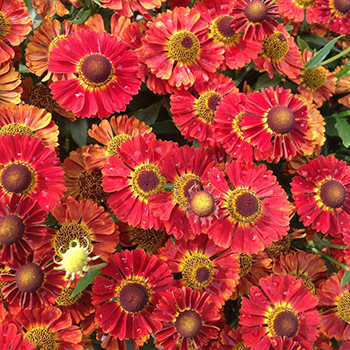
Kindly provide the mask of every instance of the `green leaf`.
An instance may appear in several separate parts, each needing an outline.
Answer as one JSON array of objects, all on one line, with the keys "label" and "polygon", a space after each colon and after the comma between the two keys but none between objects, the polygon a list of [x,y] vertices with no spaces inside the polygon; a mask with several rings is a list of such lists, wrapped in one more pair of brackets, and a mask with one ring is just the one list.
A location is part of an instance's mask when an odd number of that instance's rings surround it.
[{"label": "green leaf", "polygon": [[87,144],[88,132],[87,134],[88,128],[88,126],[87,119],[79,118],[77,118],[76,121],[72,122],[67,119],[65,119],[66,126],[71,135],[73,139],[78,145],[80,147],[82,147]]},{"label": "green leaf", "polygon": [[168,134],[173,135],[179,132],[176,126],[172,120],[165,120],[165,121],[154,123],[156,124],[152,125],[153,132],[158,135],[159,134]]},{"label": "green leaf", "polygon": [[145,122],[145,124],[149,125],[154,124],[158,116],[159,112],[160,109],[162,105],[162,101],[158,101],[158,102],[146,108],[140,110],[133,113],[133,116],[139,120]]},{"label": "green leaf", "polygon": [[74,290],[71,296],[69,297],[73,298],[74,297],[88,287],[90,284],[101,272],[100,270],[93,270],[95,271],[88,272],[84,277],[79,280],[77,285]]},{"label": "green leaf", "polygon": [[329,246],[330,244],[330,242],[322,239],[319,237],[317,233],[314,233],[314,243],[315,247],[319,250],[321,250]]},{"label": "green leaf", "polygon": [[342,141],[345,147],[349,147],[350,145],[350,126],[346,119],[338,116],[336,116],[336,120],[335,127],[338,131],[338,134]]},{"label": "green leaf", "polygon": [[274,87],[278,85],[281,81],[283,77],[281,75],[277,74],[271,79],[268,74],[269,73],[263,73],[258,79],[255,85],[254,90],[259,90],[262,88],[268,87],[270,86]]},{"label": "green leaf", "polygon": [[344,64],[344,65],[340,70],[340,71],[336,73],[336,77],[339,79],[347,76],[350,75],[350,61],[348,61],[348,62]]},{"label": "green leaf", "polygon": [[335,127],[335,122],[336,122],[335,118],[328,118],[326,122],[325,129],[326,129],[325,131],[326,135],[334,137],[334,136],[338,136],[338,132],[336,128]]},{"label": "green leaf", "polygon": [[310,50],[309,46],[299,35],[297,38],[297,44],[302,54],[305,49],[307,50]]},{"label": "green leaf", "polygon": [[337,41],[344,35],[342,35],[335,38],[331,41],[326,44],[321,50],[306,63],[305,68],[307,70],[311,70],[316,68],[321,65],[321,64],[332,49]]},{"label": "green leaf", "polygon": [[[315,45],[318,47],[322,47],[328,44],[329,42],[328,40],[322,37],[315,34],[308,33],[306,34],[302,34],[301,37],[304,40],[308,43],[310,43]],[[333,51],[339,52],[343,51],[342,50],[336,47],[333,47]]]},{"label": "green leaf", "polygon": [[83,7],[77,14],[74,19],[71,19],[69,20],[71,23],[80,24],[87,20],[87,18],[91,16],[92,10],[92,8],[87,8]]},{"label": "green leaf", "polygon": [[350,271],[346,271],[341,281],[341,286],[343,286],[349,283],[350,281]]}]

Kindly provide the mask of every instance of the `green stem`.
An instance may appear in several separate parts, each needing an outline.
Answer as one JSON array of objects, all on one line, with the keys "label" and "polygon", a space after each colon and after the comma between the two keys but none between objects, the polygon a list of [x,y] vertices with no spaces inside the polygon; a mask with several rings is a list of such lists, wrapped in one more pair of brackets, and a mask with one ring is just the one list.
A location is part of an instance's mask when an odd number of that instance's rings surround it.
[{"label": "green stem", "polygon": [[336,249],[340,249],[344,250],[347,246],[337,245],[333,245],[331,244],[327,247]]},{"label": "green stem", "polygon": [[94,271],[102,268],[108,265],[107,263],[99,263],[101,264],[94,265],[89,267],[88,272]]},{"label": "green stem", "polygon": [[349,267],[339,262],[335,259],[322,252],[315,248],[311,247],[310,249],[312,252],[320,255],[331,262],[332,262],[337,265],[346,270],[346,271],[350,271]]},{"label": "green stem", "polygon": [[339,58],[340,58],[350,52],[350,47],[348,48],[344,51],[343,51],[340,53],[332,57],[331,58],[320,63],[321,66],[326,65],[338,59]]}]

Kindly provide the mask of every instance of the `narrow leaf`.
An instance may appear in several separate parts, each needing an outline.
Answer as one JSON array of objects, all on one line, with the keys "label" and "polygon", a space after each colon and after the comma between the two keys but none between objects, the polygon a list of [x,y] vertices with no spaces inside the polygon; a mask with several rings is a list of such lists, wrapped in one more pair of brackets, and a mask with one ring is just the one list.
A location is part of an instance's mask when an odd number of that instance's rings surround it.
[{"label": "narrow leaf", "polygon": [[338,130],[338,134],[342,141],[345,147],[349,147],[350,145],[350,126],[346,119],[345,118],[337,117],[336,118],[335,128]]},{"label": "narrow leaf", "polygon": [[339,79],[343,77],[345,77],[349,75],[350,75],[350,61],[348,61],[348,62],[344,64],[344,65],[340,70],[340,71],[336,73],[336,77]]},{"label": "narrow leaf", "polygon": [[281,81],[283,77],[282,76],[278,74],[276,75],[271,79],[268,74],[269,73],[263,73],[258,79],[255,85],[254,90],[258,91],[259,90],[262,88],[268,87],[270,86],[274,87],[278,85]]},{"label": "narrow leaf", "polygon": [[297,44],[302,54],[305,49],[308,50],[309,50],[309,47],[307,43],[299,36],[297,38]]},{"label": "narrow leaf", "polygon": [[341,281],[341,286],[343,286],[349,283],[350,281],[350,271],[346,271],[343,276],[342,280]]},{"label": "narrow leaf", "polygon": [[71,135],[73,139],[78,145],[80,147],[82,147],[87,144],[87,139],[88,133],[87,135],[88,128],[87,119],[79,118],[77,118],[76,121],[72,122],[67,119],[65,119],[66,126]]},{"label": "narrow leaf", "polygon": [[160,109],[162,105],[162,101],[158,101],[158,102],[146,108],[140,110],[133,113],[133,116],[139,120],[145,122],[145,124],[149,125],[154,124],[157,119]]},{"label": "narrow leaf", "polygon": [[95,270],[90,272],[89,272],[82,278],[78,281],[77,285],[74,290],[71,296],[69,297],[73,298],[74,297],[88,287],[93,280],[99,275],[101,271],[99,270]]},{"label": "narrow leaf", "polygon": [[75,17],[75,18],[69,20],[71,23],[80,24],[87,20],[88,17],[90,17],[92,9],[90,8],[85,8],[83,7],[77,14]]},{"label": "narrow leaf", "polygon": [[321,65],[321,64],[326,57],[332,49],[337,41],[344,35],[342,35],[335,38],[327,44],[314,56],[306,63],[305,68],[307,70],[311,70],[316,68]]}]

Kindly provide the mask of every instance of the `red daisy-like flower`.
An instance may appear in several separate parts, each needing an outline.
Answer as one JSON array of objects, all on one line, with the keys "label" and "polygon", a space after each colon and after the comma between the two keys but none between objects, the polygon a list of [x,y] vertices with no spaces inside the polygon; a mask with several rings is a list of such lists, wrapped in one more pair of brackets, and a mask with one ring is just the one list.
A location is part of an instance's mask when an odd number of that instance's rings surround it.
[{"label": "red daisy-like flower", "polygon": [[320,312],[320,331],[328,337],[337,339],[339,341],[343,340],[347,341],[350,340],[350,307],[349,303],[350,297],[350,287],[349,283],[342,286],[341,281],[346,270],[341,270],[340,272],[334,273],[327,279],[326,283],[322,286],[322,290],[319,290],[317,296],[319,300],[319,306],[326,311]]},{"label": "red daisy-like flower", "polygon": [[0,350],[35,350],[35,346],[26,339],[23,339],[23,333],[19,332],[17,327],[14,323],[0,322],[0,337],[1,341]]},{"label": "red daisy-like flower", "polygon": [[244,33],[243,39],[249,42],[252,41],[263,41],[264,36],[273,34],[274,30],[279,23],[274,19],[279,17],[278,7],[273,0],[237,0],[234,4],[231,14],[233,18],[231,25],[237,33]]},{"label": "red daisy-like flower", "polygon": [[239,319],[243,327],[241,331],[246,346],[251,346],[253,350],[258,350],[262,349],[266,350],[280,349],[279,344],[287,343],[291,340],[299,342],[306,350],[313,350],[312,345],[318,334],[319,316],[316,308],[318,301],[304,284],[301,280],[297,280],[289,275],[284,277],[272,275],[260,280],[260,285],[261,289],[257,287],[252,288],[248,298],[243,296]]},{"label": "red daisy-like flower", "polygon": [[53,270],[54,264],[48,264],[52,259],[52,254],[47,254],[41,258],[34,259],[32,254],[22,261],[15,265],[11,266],[12,273],[0,273],[0,281],[9,283],[4,285],[2,289],[3,297],[7,301],[9,309],[18,311],[18,308],[27,308],[31,309],[45,306],[52,305],[54,301],[59,294],[64,284],[63,278],[64,274],[60,271]]},{"label": "red daisy-like flower", "polygon": [[[282,188],[277,182],[271,171],[267,171],[266,165],[261,164],[258,166],[254,164],[233,161],[225,166],[225,174],[215,167],[209,173],[209,177],[211,184],[216,190],[215,194],[219,196],[219,206],[218,217],[214,219],[208,230],[209,237],[217,244],[222,247],[227,248],[231,246],[232,250],[241,253],[252,254],[263,250],[271,243],[282,238],[282,236],[286,235],[289,228],[289,216],[291,212],[290,206],[286,194]],[[224,179],[226,174],[228,180]],[[278,206],[274,205],[279,202]]]},{"label": "red daisy-like flower", "polygon": [[159,346],[166,350],[178,350],[201,349],[212,339],[217,338],[219,329],[218,322],[221,318],[219,310],[212,301],[209,293],[197,291],[190,288],[182,287],[182,289],[176,289],[170,295],[161,299],[154,312],[154,318],[162,323],[162,329],[155,333],[156,341]]},{"label": "red daisy-like flower", "polygon": [[157,140],[150,136],[143,138],[140,134],[131,139],[124,142],[117,150],[118,156],[110,156],[102,171],[103,175],[103,187],[106,192],[113,192],[108,199],[108,204],[113,211],[117,218],[133,226],[138,226],[144,229],[153,228],[157,230],[162,228],[161,221],[152,214],[149,208],[149,199],[151,195],[158,194],[165,192],[166,179],[162,173],[161,168],[165,155],[173,148],[178,145],[172,142]]},{"label": "red daisy-like flower", "polygon": [[35,349],[52,349],[63,350],[67,349],[74,350],[84,350],[81,344],[82,334],[78,326],[72,325],[72,321],[68,313],[64,313],[56,307],[51,306],[49,307],[43,307],[32,310],[25,309],[20,311],[15,317],[17,322],[23,327],[24,338],[29,340],[30,343],[34,344]]},{"label": "red daisy-like flower", "polygon": [[293,177],[291,184],[291,189],[296,209],[301,221],[307,226],[310,225],[315,230],[334,235],[341,233],[349,233],[350,231],[350,168],[344,161],[337,160],[332,154],[326,157],[321,156],[300,167],[298,171],[299,176]]},{"label": "red daisy-like flower", "polygon": [[279,24],[271,35],[266,36],[263,41],[262,46],[261,55],[253,60],[257,67],[268,72],[270,78],[272,79],[274,74],[273,71],[273,67],[280,75],[285,75],[290,78],[296,78],[300,73],[300,71],[303,67],[300,51],[294,40],[286,30],[281,23]]},{"label": "red daisy-like flower", "polygon": [[194,8],[201,13],[201,18],[207,21],[210,25],[209,32],[209,36],[215,41],[223,43],[225,47],[225,51],[224,55],[225,59],[220,69],[226,69],[226,66],[232,69],[239,69],[250,63],[253,58],[256,58],[261,49],[261,42],[257,41],[248,42],[243,39],[243,35],[236,33],[231,24],[233,18],[231,14],[232,7],[234,3],[230,0],[222,0],[218,1],[214,0],[208,0],[201,2],[196,2]]},{"label": "red daisy-like flower", "polygon": [[60,161],[56,156],[54,151],[47,148],[40,139],[26,135],[16,134],[18,135],[10,135],[0,136],[0,196],[9,196],[13,193],[24,195],[37,200],[41,208],[48,211],[53,208],[65,191],[63,176],[63,169],[59,167]]},{"label": "red daisy-like flower", "polygon": [[52,73],[72,73],[77,76],[73,79],[57,81],[50,85],[54,97],[61,106],[81,117],[95,117],[96,115],[100,118],[107,117],[116,112],[124,111],[132,98],[138,91],[141,83],[137,78],[137,72],[139,68],[137,59],[133,52],[117,38],[105,32],[96,32],[89,30],[81,30],[58,42],[57,47],[53,48],[50,54],[49,69]]},{"label": "red daisy-like flower", "polygon": [[[276,3],[278,6],[279,12],[289,20],[293,22],[303,22],[305,16],[305,18],[308,24],[314,23],[318,23],[319,21],[318,15],[320,11],[316,7],[316,1],[312,0],[277,0]],[[305,15],[306,13],[306,18]]]},{"label": "red daisy-like flower", "polygon": [[[212,167],[214,163],[207,153],[202,148],[194,149],[194,147],[185,146],[175,149],[165,156],[162,168],[162,173],[167,181],[173,184],[173,191],[152,195],[149,200],[150,209],[154,216],[158,217],[164,224],[169,235],[173,234],[177,240],[183,237],[186,240],[201,232],[201,222],[196,223],[188,218],[188,209],[202,217],[211,215],[216,208],[214,197],[209,193],[204,194],[203,191],[196,195],[197,199],[191,200],[190,190],[197,186],[199,190],[203,190],[207,177],[207,173]],[[194,207],[204,201],[209,204],[204,208],[201,206]]]},{"label": "red daisy-like flower", "polygon": [[200,75],[210,72],[215,73],[223,61],[224,47],[222,43],[212,41],[208,35],[208,23],[200,18],[200,14],[197,10],[181,7],[176,7],[173,11],[169,11],[161,13],[149,24],[149,28],[144,38],[144,47],[143,52],[145,59],[145,63],[156,77],[167,80],[170,85],[179,88],[192,86],[197,78],[197,74]]},{"label": "red daisy-like flower", "polygon": [[173,120],[178,126],[181,133],[184,137],[190,141],[197,139],[200,146],[204,147],[215,146],[217,140],[215,140],[212,126],[215,116],[216,109],[220,103],[221,99],[227,95],[234,92],[238,92],[238,89],[234,86],[234,82],[229,78],[221,74],[209,74],[209,80],[197,79],[190,91],[184,90],[179,90],[172,94],[170,103]]},{"label": "red daisy-like flower", "polygon": [[239,274],[240,270],[239,265],[238,254],[234,253],[230,250],[225,250],[216,245],[206,234],[201,234],[193,240],[186,241],[182,239],[173,243],[170,239],[167,243],[159,252],[159,257],[166,262],[172,273],[181,273],[181,284],[185,286],[194,289],[204,290],[210,294],[213,300],[219,308],[228,300],[232,292],[239,282]]},{"label": "red daisy-like flower", "polygon": [[108,265],[100,270],[102,274],[95,279],[93,286],[93,304],[98,306],[96,312],[96,316],[103,331],[111,335],[120,339],[129,338],[134,339],[146,336],[161,328],[161,322],[151,315],[155,306],[159,301],[162,296],[166,297],[173,288],[173,278],[166,264],[155,256],[146,254],[146,252],[137,249],[133,251],[123,251],[111,256],[108,261]]},{"label": "red daisy-like flower", "polygon": [[277,86],[275,90],[271,87],[250,94],[247,99],[245,107],[245,112],[242,117],[241,124],[244,138],[248,138],[249,142],[261,152],[260,158],[276,163],[282,158],[289,160],[298,153],[301,154],[311,154],[314,148],[313,143],[314,136],[311,127],[310,117],[306,113],[307,107],[301,100],[296,98],[289,89],[287,90]]},{"label": "red daisy-like flower", "polygon": [[0,198],[0,261],[7,264],[13,264],[15,259],[18,260],[28,256],[34,249],[34,243],[40,243],[46,232],[46,226],[42,224],[47,216],[47,212],[41,209],[35,200],[28,197],[12,194],[11,197],[4,196]]},{"label": "red daisy-like flower", "polygon": [[228,154],[236,160],[248,162],[253,162],[254,158],[254,153],[253,148],[249,141],[244,137],[241,127],[241,121],[244,111],[244,107],[246,99],[246,94],[232,93],[222,99],[216,111],[213,126],[214,137],[218,143],[222,144]]},{"label": "red daisy-like flower", "polygon": [[346,0],[315,0],[315,5],[318,11],[318,22],[324,23],[328,23],[329,30],[336,32],[340,34],[346,34],[350,32],[350,2]]}]

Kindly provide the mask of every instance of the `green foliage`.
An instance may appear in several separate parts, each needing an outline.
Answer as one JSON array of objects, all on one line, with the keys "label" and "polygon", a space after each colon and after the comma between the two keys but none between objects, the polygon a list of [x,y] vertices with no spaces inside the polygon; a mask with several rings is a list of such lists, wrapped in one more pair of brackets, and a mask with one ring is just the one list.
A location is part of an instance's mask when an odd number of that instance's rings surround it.
[{"label": "green foliage", "polygon": [[70,297],[72,298],[76,296],[76,295],[80,293],[88,287],[92,282],[101,272],[100,270],[93,270],[95,271],[87,272],[87,273],[84,277],[79,280],[71,296]]}]

